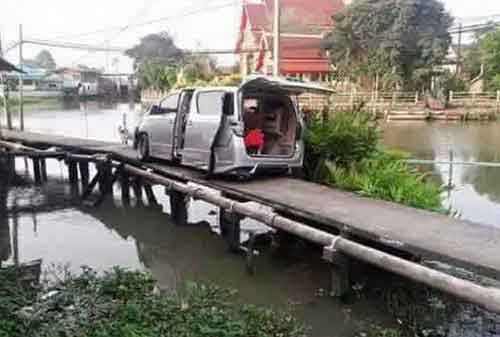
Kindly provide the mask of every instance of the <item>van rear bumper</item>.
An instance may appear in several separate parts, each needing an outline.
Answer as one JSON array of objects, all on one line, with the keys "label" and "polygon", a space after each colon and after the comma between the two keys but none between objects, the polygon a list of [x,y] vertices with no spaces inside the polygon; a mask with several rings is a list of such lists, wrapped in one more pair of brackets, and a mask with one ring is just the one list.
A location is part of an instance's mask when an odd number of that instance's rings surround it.
[{"label": "van rear bumper", "polygon": [[296,148],[294,155],[290,157],[274,156],[249,156],[246,151],[242,137],[240,141],[235,139],[233,143],[234,146],[232,150],[233,156],[231,162],[217,162],[213,173],[220,174],[229,173],[239,171],[257,171],[261,172],[267,170],[274,170],[289,169],[302,168],[304,160],[304,145],[302,141],[297,141]]}]

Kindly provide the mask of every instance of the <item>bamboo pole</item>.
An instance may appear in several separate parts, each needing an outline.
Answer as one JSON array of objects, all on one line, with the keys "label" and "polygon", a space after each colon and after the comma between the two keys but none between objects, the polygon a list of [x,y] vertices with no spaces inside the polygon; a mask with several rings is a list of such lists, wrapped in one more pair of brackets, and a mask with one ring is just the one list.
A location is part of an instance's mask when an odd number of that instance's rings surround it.
[{"label": "bamboo pole", "polygon": [[408,278],[412,280],[440,290],[464,300],[478,305],[495,313],[500,313],[500,289],[484,287],[469,281],[460,279],[442,272],[411,262],[340,237],[283,217],[274,212],[266,211],[261,208],[251,205],[234,201],[222,196],[214,194],[206,188],[187,185],[150,172],[145,171],[129,165],[124,165],[124,169],[131,174],[139,176],[152,183],[165,186],[169,189],[185,194],[268,225],[312,242],[321,246],[336,250],[347,255],[383,269]]}]

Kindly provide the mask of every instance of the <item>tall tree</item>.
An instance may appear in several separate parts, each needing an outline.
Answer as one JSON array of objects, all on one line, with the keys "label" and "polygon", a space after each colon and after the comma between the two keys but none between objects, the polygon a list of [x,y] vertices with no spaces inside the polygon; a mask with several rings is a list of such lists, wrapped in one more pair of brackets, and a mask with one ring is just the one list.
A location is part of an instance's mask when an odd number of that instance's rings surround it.
[{"label": "tall tree", "polygon": [[168,62],[170,63],[175,62],[179,62],[183,56],[183,51],[176,46],[172,37],[166,32],[161,32],[163,33],[150,34],[142,38],[141,39],[139,44],[130,49],[125,52],[126,55],[134,59],[137,68],[143,61]]},{"label": "tall tree", "polygon": [[399,85],[408,88],[422,84],[417,83],[428,78],[433,66],[439,64],[447,54],[451,41],[451,37],[448,31],[452,24],[453,20],[440,1],[436,0],[354,0],[352,4],[348,6],[341,12],[334,16],[335,26],[331,33],[324,39],[323,47],[329,50],[333,62],[341,74],[347,77],[373,76],[377,73],[383,75],[389,74]]},{"label": "tall tree", "polygon": [[41,50],[35,58],[35,63],[39,66],[46,69],[51,70],[55,70],[56,68],[56,63],[51,53],[47,50]]},{"label": "tall tree", "polygon": [[483,36],[480,42],[482,61],[485,67],[486,86],[490,90],[500,90],[500,29],[495,30],[497,31],[487,33]]}]

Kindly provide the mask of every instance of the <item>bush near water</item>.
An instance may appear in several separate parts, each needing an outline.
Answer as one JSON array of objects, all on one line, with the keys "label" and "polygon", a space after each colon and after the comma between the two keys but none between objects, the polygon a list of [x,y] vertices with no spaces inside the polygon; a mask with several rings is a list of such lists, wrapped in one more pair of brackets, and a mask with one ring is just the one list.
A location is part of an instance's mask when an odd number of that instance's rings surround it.
[{"label": "bush near water", "polygon": [[310,180],[327,184],[342,189],[356,192],[364,196],[400,203],[411,207],[435,211],[442,211],[441,188],[428,179],[427,175],[421,173],[404,162],[405,156],[399,153],[383,150],[380,146],[380,131],[369,115],[361,112],[337,112],[326,121],[316,118],[312,119],[306,132],[306,160],[305,169],[306,177]]},{"label": "bush near water", "polygon": [[54,285],[40,289],[33,287],[22,287],[17,284],[15,269],[0,269],[0,337],[57,337],[61,336],[82,337],[157,337],[161,336],[184,337],[295,337],[306,336],[306,331],[292,316],[285,314],[278,314],[270,310],[248,305],[235,304],[230,302],[235,292],[213,286],[187,284],[184,294],[162,294],[154,291],[154,281],[147,273],[127,271],[117,268],[100,276],[91,269],[84,269],[80,276],[66,275],[63,280]]}]

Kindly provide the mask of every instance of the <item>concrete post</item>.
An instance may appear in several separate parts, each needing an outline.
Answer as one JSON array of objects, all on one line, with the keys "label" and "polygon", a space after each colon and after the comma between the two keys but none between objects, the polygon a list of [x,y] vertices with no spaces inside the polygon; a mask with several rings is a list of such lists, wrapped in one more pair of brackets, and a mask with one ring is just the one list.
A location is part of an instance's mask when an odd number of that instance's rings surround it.
[{"label": "concrete post", "polygon": [[233,253],[239,252],[240,248],[240,240],[241,228],[240,224],[241,218],[236,213],[227,211],[220,207],[219,218],[219,222],[221,234],[228,246],[229,251]]},{"label": "concrete post", "polygon": [[323,258],[327,261],[331,263],[331,287],[330,296],[337,298],[342,298],[346,296],[350,293],[350,263],[349,259],[343,254],[336,250],[335,247],[324,247]]},{"label": "concrete post", "polygon": [[188,225],[188,217],[189,201],[185,194],[173,190],[168,192],[170,202],[171,216],[173,222],[177,225]]},{"label": "concrete post", "polygon": [[121,193],[122,202],[124,206],[129,206],[130,204],[130,177],[127,171],[126,170],[122,170],[120,177]]}]

